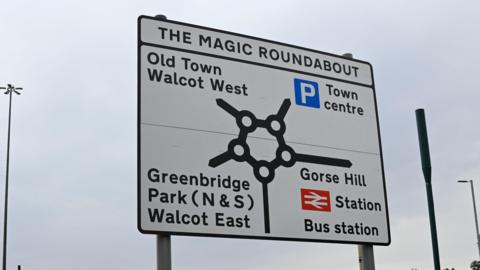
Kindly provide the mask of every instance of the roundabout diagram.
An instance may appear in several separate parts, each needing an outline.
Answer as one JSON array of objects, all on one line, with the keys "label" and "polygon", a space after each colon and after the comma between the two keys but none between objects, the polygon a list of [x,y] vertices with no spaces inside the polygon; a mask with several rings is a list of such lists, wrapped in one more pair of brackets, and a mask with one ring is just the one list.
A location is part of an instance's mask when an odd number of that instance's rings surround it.
[{"label": "roundabout diagram", "polygon": [[[266,119],[259,119],[251,112],[247,110],[238,110],[223,99],[217,99],[216,102],[218,106],[234,117],[239,130],[238,136],[229,142],[226,151],[209,160],[209,166],[214,168],[219,166],[228,161],[233,160],[239,162],[246,162],[252,167],[255,178],[262,184],[265,232],[270,233],[268,190],[268,184],[274,180],[275,176],[275,170],[280,167],[291,167],[297,162],[311,163],[316,164],[350,168],[352,164],[350,160],[305,154],[296,153],[292,147],[288,146],[284,138],[285,133],[287,128],[284,119],[291,105],[290,99],[284,99],[277,113],[269,115]],[[260,128],[266,129],[276,140],[278,144],[274,159],[269,161],[265,160],[256,160],[250,153],[250,149],[247,143],[248,135]]]}]

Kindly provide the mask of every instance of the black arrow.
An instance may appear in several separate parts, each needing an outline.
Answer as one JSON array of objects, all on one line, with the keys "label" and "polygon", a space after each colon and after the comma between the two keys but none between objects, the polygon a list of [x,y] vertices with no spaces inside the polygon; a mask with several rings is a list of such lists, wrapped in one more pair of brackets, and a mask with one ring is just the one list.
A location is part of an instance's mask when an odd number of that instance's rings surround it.
[{"label": "black arrow", "polygon": [[298,162],[312,163],[316,164],[327,165],[333,166],[351,168],[352,164],[350,160],[340,159],[327,157],[310,155],[296,153],[295,156],[295,160]]}]

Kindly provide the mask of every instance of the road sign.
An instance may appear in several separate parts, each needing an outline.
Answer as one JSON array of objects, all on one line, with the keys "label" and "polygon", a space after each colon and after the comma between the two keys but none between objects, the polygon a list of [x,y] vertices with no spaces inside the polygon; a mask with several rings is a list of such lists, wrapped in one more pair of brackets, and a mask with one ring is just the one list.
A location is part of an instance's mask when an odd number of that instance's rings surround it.
[{"label": "road sign", "polygon": [[340,56],[239,34],[173,21],[141,16],[138,22],[138,227],[141,232],[207,236],[388,245],[390,241],[388,214],[378,120],[372,69],[369,63]]}]

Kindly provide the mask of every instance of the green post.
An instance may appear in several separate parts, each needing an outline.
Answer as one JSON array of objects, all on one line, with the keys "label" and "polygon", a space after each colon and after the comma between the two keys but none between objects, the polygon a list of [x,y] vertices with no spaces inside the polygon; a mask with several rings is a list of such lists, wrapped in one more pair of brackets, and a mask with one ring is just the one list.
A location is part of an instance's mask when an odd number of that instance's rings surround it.
[{"label": "green post", "polygon": [[425,117],[424,109],[416,109],[416,115],[417,127],[421,157],[422,169],[424,175],[426,186],[429,215],[433,254],[434,260],[434,270],[440,270],[440,260],[438,246],[438,240],[437,236],[435,216],[433,196],[432,188],[431,183],[431,167],[429,147]]}]

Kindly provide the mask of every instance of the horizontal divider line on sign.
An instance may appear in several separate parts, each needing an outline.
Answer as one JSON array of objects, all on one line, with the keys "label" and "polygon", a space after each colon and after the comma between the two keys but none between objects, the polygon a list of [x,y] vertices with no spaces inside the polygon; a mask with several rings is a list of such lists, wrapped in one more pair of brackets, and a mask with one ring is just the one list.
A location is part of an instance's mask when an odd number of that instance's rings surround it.
[{"label": "horizontal divider line on sign", "polygon": [[[177,126],[158,124],[149,123],[145,122],[141,122],[140,124],[144,125],[160,127],[176,129],[188,130],[193,131],[208,133],[220,134],[224,135],[233,136],[237,136],[239,132],[235,133],[230,133],[218,131],[204,130]],[[312,144],[293,141],[285,140],[289,144],[293,144],[306,146],[310,146],[314,147],[331,149],[343,151],[360,153],[363,154],[375,155],[379,156],[381,154],[379,153],[349,149],[348,149],[333,147],[321,145]],[[249,136],[249,138],[253,138],[263,140],[271,141],[276,142],[276,139],[272,138],[267,138],[255,136]]]}]

